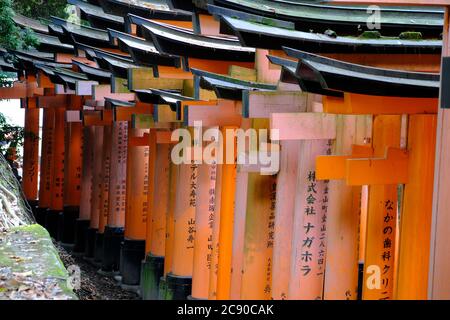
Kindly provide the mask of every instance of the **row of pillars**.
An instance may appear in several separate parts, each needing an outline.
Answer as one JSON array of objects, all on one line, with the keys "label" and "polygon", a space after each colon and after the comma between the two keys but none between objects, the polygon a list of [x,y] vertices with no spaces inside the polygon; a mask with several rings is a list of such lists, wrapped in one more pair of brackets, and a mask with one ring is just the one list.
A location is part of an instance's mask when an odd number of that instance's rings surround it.
[{"label": "row of pillars", "polygon": [[219,126],[220,131],[254,128],[258,130],[272,129],[280,122],[280,171],[269,176],[234,164],[174,164],[170,157],[174,146],[170,134],[181,125],[173,123],[168,129],[141,129],[133,127],[129,121],[103,121],[94,115],[85,114],[83,122],[69,121],[67,111],[81,110],[84,97],[67,94],[64,106],[43,108],[42,156],[38,164],[39,111],[34,98],[25,98],[25,131],[34,133],[25,137],[23,188],[28,201],[36,206],[35,212],[38,222],[46,226],[51,235],[96,265],[105,273],[120,274],[123,287],[140,288],[143,299],[425,299],[427,294],[436,116],[423,114],[362,116],[354,115],[333,115],[332,126],[314,126],[323,129],[316,132],[295,127],[306,119],[313,123],[327,121],[322,114],[311,112],[273,114],[270,119],[242,119],[240,126]]}]

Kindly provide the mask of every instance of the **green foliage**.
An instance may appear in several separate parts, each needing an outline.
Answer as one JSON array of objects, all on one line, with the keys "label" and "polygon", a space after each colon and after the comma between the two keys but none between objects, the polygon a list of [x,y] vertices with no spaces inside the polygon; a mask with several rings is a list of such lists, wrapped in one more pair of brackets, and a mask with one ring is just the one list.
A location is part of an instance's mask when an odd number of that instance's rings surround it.
[{"label": "green foliage", "polygon": [[13,18],[15,14],[13,7],[13,2],[10,0],[0,0],[0,47],[7,49],[11,49],[15,50],[20,49],[26,49],[37,45],[37,40],[33,33],[33,31],[29,29],[21,29],[14,23]]},{"label": "green foliage", "polygon": [[11,147],[15,148],[23,146],[24,136],[25,135],[23,127],[20,127],[11,125],[2,113],[0,113],[0,151],[2,154],[6,154],[6,151]]},{"label": "green foliage", "polygon": [[65,10],[67,4],[67,0],[46,0],[48,1],[40,0],[14,0],[13,3],[13,8],[15,12],[19,13],[28,17],[35,18],[45,18],[47,19],[51,16],[57,16],[63,18],[67,18],[67,14]]}]

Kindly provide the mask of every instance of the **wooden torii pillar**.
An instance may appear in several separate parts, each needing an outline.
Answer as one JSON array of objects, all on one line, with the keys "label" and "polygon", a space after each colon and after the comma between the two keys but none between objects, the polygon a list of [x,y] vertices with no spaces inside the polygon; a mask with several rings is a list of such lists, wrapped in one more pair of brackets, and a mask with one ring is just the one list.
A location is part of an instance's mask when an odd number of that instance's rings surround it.
[{"label": "wooden torii pillar", "polygon": [[[286,295],[279,298],[307,300],[322,299],[324,278],[326,262],[326,238],[327,230],[326,226],[328,211],[328,198],[329,188],[328,183],[316,180],[315,158],[320,155],[325,155],[331,152],[332,143],[336,136],[336,116],[324,114],[309,109],[308,112],[298,113],[271,113],[271,130],[278,129],[280,141],[299,141],[297,171],[294,206],[291,226],[292,230],[292,244],[291,251],[282,258],[278,253],[277,257],[288,260],[289,268],[289,280]],[[276,244],[276,248],[280,249],[281,244]]]},{"label": "wooden torii pillar", "polygon": [[354,1],[346,0],[333,0],[332,3],[347,4],[368,4],[391,5],[416,5],[445,7],[443,38],[443,61],[441,69],[442,74],[441,79],[440,107],[438,112],[436,146],[435,178],[433,194],[433,211],[431,233],[430,258],[430,266],[428,280],[428,298],[433,300],[446,299],[450,299],[450,255],[448,251],[448,226],[450,222],[450,199],[446,193],[449,188],[450,172],[447,165],[450,160],[450,153],[448,149],[450,142],[450,127],[449,95],[446,89],[449,85],[448,66],[450,51],[450,0],[358,0]]},{"label": "wooden torii pillar", "polygon": [[24,129],[25,135],[24,139],[23,166],[23,170],[22,185],[25,197],[28,202],[33,209],[33,212],[37,204],[38,196],[39,158],[39,130],[40,110],[36,105],[36,98],[22,98],[22,104],[25,109],[25,124]]},{"label": "wooden torii pillar", "polygon": [[208,105],[197,105],[191,102],[186,102],[187,106],[184,115],[187,119],[186,125],[193,127],[196,121],[202,121],[202,132],[205,133],[208,129],[208,135],[214,135],[215,143],[204,142],[204,145],[195,145],[194,156],[198,150],[206,157],[198,168],[198,173],[196,197],[195,227],[196,231],[194,249],[192,290],[191,298],[203,300],[210,298],[211,293],[216,291],[217,277],[215,266],[218,262],[217,247],[215,243],[219,243],[220,213],[220,203],[217,197],[221,197],[220,178],[222,165],[218,163],[218,154],[214,154],[211,150],[218,151],[219,133],[221,127],[233,126],[239,127],[241,123],[240,108],[236,108],[236,104],[232,101],[218,100],[210,100]]},{"label": "wooden torii pillar", "polygon": [[148,189],[148,170],[149,150],[147,140],[144,134],[148,133],[148,129],[133,128],[133,115],[142,114],[150,115],[154,109],[152,105],[136,102],[134,107],[119,106],[114,109],[114,121],[119,123],[126,124],[128,128],[127,167],[126,180],[126,203],[125,222],[124,239],[121,246],[120,265],[120,271],[122,278],[121,285],[125,287],[132,287],[140,285],[141,269],[141,263],[145,256],[146,225],[148,214],[148,203],[147,199]]},{"label": "wooden torii pillar", "polygon": [[[65,121],[65,149],[64,172],[64,209],[60,216],[60,220],[58,226],[58,238],[62,243],[70,245],[74,244],[75,236],[75,228],[76,222],[79,217],[81,194],[82,157],[82,150],[83,130],[81,122],[70,122],[67,116],[66,110]],[[82,96],[70,95],[67,110],[78,111],[82,109]]]},{"label": "wooden torii pillar", "polygon": [[[375,116],[373,135],[373,148],[369,145],[353,147],[352,151],[344,151],[343,155],[317,158],[318,179],[345,180],[341,182],[352,187],[348,182],[350,175],[356,176],[347,170],[354,170],[354,162],[372,159],[374,165],[369,167],[365,174],[359,172],[361,182],[354,187],[365,183],[369,184],[369,210],[366,234],[368,239],[363,237],[364,233],[360,232],[360,246],[366,245],[365,271],[362,291],[364,299],[426,299],[429,249],[429,235],[431,223],[431,200],[435,135],[433,129],[429,135],[419,135],[420,131],[426,128],[431,129],[435,127],[438,99],[425,99],[366,96],[346,93],[343,99],[324,96],[324,112],[351,114],[370,114]],[[382,176],[396,175],[387,167],[378,177],[379,181],[374,181],[370,171],[376,169],[376,159],[384,158],[386,147],[400,143],[400,115],[409,115],[408,136],[405,131],[401,136],[408,140],[407,150],[409,154],[408,163],[401,157],[387,159],[385,163],[391,163],[393,168],[402,167],[396,173],[405,175],[405,170],[408,178],[400,210],[401,215],[398,238],[396,234],[396,211],[377,206],[376,202],[384,197],[396,197],[398,183],[405,183],[405,179],[401,177],[391,181],[394,191],[388,192],[389,186],[383,187]],[[330,273],[331,286],[326,287],[326,294],[332,298],[342,299],[343,290],[355,285],[345,276],[339,276],[339,270],[348,270],[356,264],[346,259],[335,259],[331,260]],[[380,268],[377,273],[382,281],[374,282],[376,267]],[[379,188],[384,188],[384,195],[379,194]],[[330,243],[340,242],[333,238]],[[382,255],[382,261],[375,262]],[[388,234],[392,227],[393,233]],[[378,283],[380,288],[373,285]]]}]

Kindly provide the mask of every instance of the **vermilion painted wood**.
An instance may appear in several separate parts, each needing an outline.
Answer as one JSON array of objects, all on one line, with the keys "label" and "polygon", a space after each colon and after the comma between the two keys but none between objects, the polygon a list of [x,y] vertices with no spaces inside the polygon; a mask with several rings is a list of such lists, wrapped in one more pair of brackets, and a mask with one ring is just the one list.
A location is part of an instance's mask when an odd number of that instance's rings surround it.
[{"label": "vermilion painted wood", "polygon": [[197,191],[195,219],[195,226],[196,230],[194,248],[193,278],[192,281],[192,297],[199,299],[208,299],[210,274],[213,248],[213,241],[212,243],[215,203],[216,175],[217,165],[199,164],[198,168]]},{"label": "vermilion painted wood", "polygon": [[146,240],[146,225],[148,217],[148,212],[147,195],[145,189],[148,184],[148,159],[149,155],[148,138],[146,140],[146,144],[142,146],[135,146],[131,143],[138,137],[140,137],[149,130],[143,129],[136,129],[129,127],[128,130],[127,167],[126,184],[126,205],[125,228],[125,238],[135,240]]},{"label": "vermilion painted wood", "polygon": [[99,222],[98,233],[104,233],[105,228],[111,221],[111,217],[108,222],[109,208],[110,184],[111,167],[112,143],[112,129],[111,125],[103,126],[102,161],[102,176],[100,184],[100,201],[99,218]]},{"label": "vermilion painted wood", "polygon": [[40,110],[35,107],[36,100],[32,98],[29,98],[25,112],[25,122],[24,131],[27,133],[24,138],[23,157],[23,169],[22,186],[24,194],[27,200],[38,200],[38,188],[39,166],[39,126]]},{"label": "vermilion painted wood", "polygon": [[[363,299],[368,300],[393,299],[395,254],[395,239],[397,224],[397,201],[398,195],[397,184],[390,185],[371,185],[369,188],[369,199],[367,221],[365,257],[364,266],[363,293]],[[375,157],[384,157],[387,147],[400,147],[401,116],[377,116],[374,121],[373,136],[373,145]],[[377,270],[381,276],[381,283],[379,287],[376,281],[377,277],[371,278]],[[373,287],[367,285],[376,283]]]},{"label": "vermilion painted wood", "polygon": [[63,209],[64,173],[64,156],[65,152],[64,147],[64,138],[65,134],[64,130],[65,124],[65,107],[54,108],[55,116],[55,134],[53,140],[53,162],[52,191],[51,198],[50,209],[55,210],[61,211]]},{"label": "vermilion painted wood", "polygon": [[108,207],[108,226],[116,228],[124,227],[125,223],[126,201],[127,183],[127,166],[128,144],[128,122],[122,121],[118,121],[112,123],[111,128],[112,132],[110,138],[112,141],[110,174],[110,183]]},{"label": "vermilion painted wood", "polygon": [[152,226],[151,244],[150,253],[154,256],[165,256],[165,245],[167,217],[169,205],[168,203],[169,199],[170,165],[170,143],[158,144],[157,132],[155,132],[156,147],[153,152],[156,152],[154,181],[155,185],[151,212]]},{"label": "vermilion painted wood", "polygon": [[94,163],[93,168],[92,189],[91,208],[91,212],[90,227],[98,230],[99,226],[101,199],[102,173],[103,146],[103,142],[104,126],[94,126],[94,138],[93,145],[94,143],[93,160]]},{"label": "vermilion painted wood", "polygon": [[410,118],[409,123],[408,143],[409,157],[409,182],[405,187],[402,214],[400,222],[400,235],[396,291],[395,298],[402,300],[426,300],[428,291],[429,260],[432,207],[432,201],[436,136],[435,136],[437,115],[415,115]]},{"label": "vermilion painted wood", "polygon": [[54,126],[55,108],[43,109],[43,123],[42,154],[40,164],[40,174],[39,197],[39,208],[48,208],[50,205],[52,189],[51,189],[53,177],[53,148]]},{"label": "vermilion painted wood", "polygon": [[382,114],[390,115],[395,114],[433,114],[438,112],[438,99],[418,98],[409,98],[391,97],[373,96],[345,93],[344,98],[328,97],[323,97],[324,112],[336,114],[371,114],[375,115]]},{"label": "vermilion painted wood", "polygon": [[[64,179],[64,206],[80,206],[81,190],[82,162],[82,138],[83,130],[81,122],[67,122],[67,112],[66,110],[65,141]],[[81,97],[74,96],[70,96],[70,102],[67,109],[71,109],[73,111],[78,111],[81,109],[82,105]]]},{"label": "vermilion painted wood", "polygon": [[[339,177],[334,176],[332,169],[338,171],[336,163],[329,163],[327,168],[330,175],[326,177],[320,172],[319,159],[338,159],[344,154],[351,154],[356,157],[366,156],[372,156],[373,152],[371,146],[363,145],[352,145],[356,143],[361,144],[370,140],[372,133],[372,116],[337,116],[337,137],[333,147],[333,156],[317,157],[316,162],[316,179],[330,180],[329,187],[329,199],[327,223],[327,249],[324,293],[323,300],[356,300],[358,285],[358,267],[360,239],[360,221],[363,204],[361,200],[363,188],[347,186],[345,180],[345,173]],[[332,180],[337,178],[342,180]]]},{"label": "vermilion painted wood", "polygon": [[93,172],[94,160],[93,162],[94,143],[95,139],[94,134],[95,130],[94,127],[83,127],[83,137],[82,144],[83,142],[82,157],[82,164],[81,187],[80,214],[80,220],[90,220],[91,216],[91,202],[93,190]]},{"label": "vermilion painted wood", "polygon": [[[230,298],[231,276],[231,261],[233,238],[234,200],[236,185],[236,164],[222,164],[222,176],[220,212],[220,221],[219,242],[220,250],[218,260],[217,283],[217,293],[216,298],[219,300],[227,300]],[[238,127],[222,127],[221,130],[224,137],[224,145],[227,144],[226,130],[234,130]],[[227,156],[226,150],[224,153],[224,160]]]}]

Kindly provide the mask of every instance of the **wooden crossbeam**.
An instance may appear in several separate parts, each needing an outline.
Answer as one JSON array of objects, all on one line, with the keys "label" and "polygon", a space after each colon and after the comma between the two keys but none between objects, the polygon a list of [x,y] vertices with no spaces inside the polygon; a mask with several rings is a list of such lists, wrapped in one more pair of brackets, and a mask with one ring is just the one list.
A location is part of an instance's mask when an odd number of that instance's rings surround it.
[{"label": "wooden crossbeam", "polygon": [[270,118],[272,113],[288,113],[305,112],[308,101],[308,95],[297,91],[289,92],[270,92],[248,91],[244,91],[243,98],[243,109],[242,111],[243,117],[250,118]]},{"label": "wooden crossbeam", "polygon": [[338,180],[345,179],[347,174],[347,160],[354,158],[369,158],[373,157],[374,152],[372,146],[362,145],[352,145],[352,154],[349,156],[320,156],[316,158],[316,178],[319,180]]},{"label": "wooden crossbeam", "polygon": [[288,140],[311,140],[334,139],[336,138],[336,115],[317,113],[273,113],[271,116],[271,125],[270,127],[272,130],[277,129],[279,133],[279,141]]},{"label": "wooden crossbeam", "polygon": [[403,184],[408,183],[408,154],[405,150],[397,148],[388,148],[385,158],[353,159],[348,159],[346,165],[347,177],[346,175],[347,184],[351,186],[376,185],[382,185]]},{"label": "wooden crossbeam", "polygon": [[336,114],[371,114],[375,115],[412,114],[433,114],[437,113],[439,100],[436,98],[414,98],[392,97],[372,96],[349,93],[345,93],[343,98],[324,96],[323,99],[323,104],[324,112]]}]

